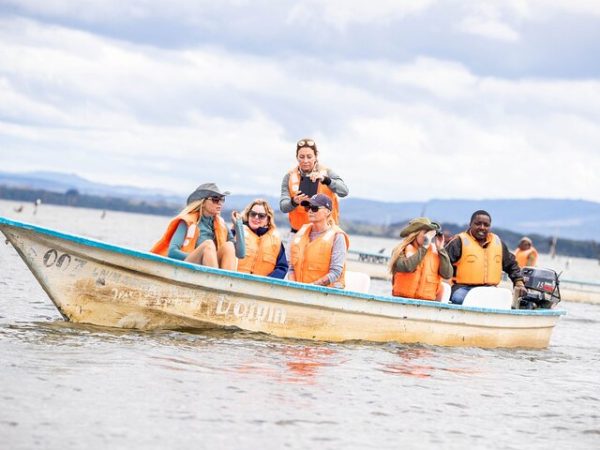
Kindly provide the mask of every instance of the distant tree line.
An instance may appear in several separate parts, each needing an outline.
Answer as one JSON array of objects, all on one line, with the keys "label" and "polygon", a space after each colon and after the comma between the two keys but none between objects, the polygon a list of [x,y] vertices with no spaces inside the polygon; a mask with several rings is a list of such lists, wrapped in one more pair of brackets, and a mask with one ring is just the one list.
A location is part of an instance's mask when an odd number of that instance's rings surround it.
[{"label": "distant tree line", "polygon": [[[34,203],[39,198],[43,204],[49,204],[147,214],[169,216],[173,216],[179,212],[181,205],[177,205],[162,203],[153,203],[117,197],[109,197],[81,194],[75,189],[70,189],[63,193],[37,189],[30,189],[4,186],[0,185],[0,198],[17,201]],[[343,229],[351,234],[399,239],[399,233],[408,220],[388,225],[380,225],[349,221],[342,221]],[[575,257],[600,258],[600,243],[593,241],[584,241],[558,238],[556,242],[556,252],[561,255]],[[504,229],[493,228],[493,232],[499,235],[511,250],[515,249],[523,234]],[[552,237],[535,234],[529,234],[535,246],[541,253],[550,253]],[[452,236],[466,229],[467,225],[448,224],[443,223],[442,228]],[[283,228],[287,225],[287,217],[277,211],[276,216],[277,223]],[[225,210],[223,217],[228,220],[230,212]]]},{"label": "distant tree line", "polygon": [[81,207],[104,210],[109,210],[169,216],[176,214],[179,208],[171,204],[157,203],[156,204],[143,201],[113,197],[109,197],[81,194],[75,189],[70,189],[63,193],[44,190],[20,188],[4,186],[0,186],[0,198],[17,201],[28,202],[34,203],[38,198],[45,204],[62,205],[76,207]]}]

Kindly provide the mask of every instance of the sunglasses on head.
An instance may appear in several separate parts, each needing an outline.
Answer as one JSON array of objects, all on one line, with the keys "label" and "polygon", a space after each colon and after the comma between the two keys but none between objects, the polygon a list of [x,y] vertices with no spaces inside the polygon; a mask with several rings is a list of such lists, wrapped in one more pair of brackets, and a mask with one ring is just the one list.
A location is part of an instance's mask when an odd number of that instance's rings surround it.
[{"label": "sunglasses on head", "polygon": [[257,218],[261,220],[265,219],[267,216],[267,214],[265,213],[261,213],[253,211],[250,211],[249,213],[249,217],[252,218]]},{"label": "sunglasses on head", "polygon": [[209,197],[209,198],[213,203],[217,204],[221,204],[225,202],[225,197]]},{"label": "sunglasses on head", "polygon": [[306,212],[311,211],[315,213],[319,211],[322,207],[311,205],[310,206],[306,206],[304,207]]},{"label": "sunglasses on head", "polygon": [[312,140],[301,140],[297,142],[297,148],[309,147],[314,149],[315,147],[315,142]]}]

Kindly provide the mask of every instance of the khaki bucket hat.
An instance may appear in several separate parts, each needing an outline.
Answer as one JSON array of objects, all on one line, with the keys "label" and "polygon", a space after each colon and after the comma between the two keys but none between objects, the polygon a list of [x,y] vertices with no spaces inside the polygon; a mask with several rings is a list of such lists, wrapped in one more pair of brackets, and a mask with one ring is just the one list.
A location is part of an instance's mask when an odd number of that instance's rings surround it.
[{"label": "khaki bucket hat", "polygon": [[426,230],[440,230],[441,226],[436,222],[432,222],[429,218],[425,217],[418,217],[409,221],[407,225],[402,229],[400,233],[400,237],[406,237],[412,233],[417,231]]}]

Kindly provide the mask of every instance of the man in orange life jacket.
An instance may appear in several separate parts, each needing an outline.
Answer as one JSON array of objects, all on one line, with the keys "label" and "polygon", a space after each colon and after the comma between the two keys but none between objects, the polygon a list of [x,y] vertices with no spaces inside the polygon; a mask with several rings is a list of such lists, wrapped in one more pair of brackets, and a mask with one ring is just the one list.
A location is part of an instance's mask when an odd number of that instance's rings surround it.
[{"label": "man in orange life jacket", "polygon": [[478,286],[496,286],[500,283],[503,270],[513,282],[515,293],[521,296],[526,293],[520,269],[513,255],[499,237],[489,231],[491,226],[491,217],[489,213],[483,210],[479,210],[472,213],[469,230],[458,234],[446,247],[450,260],[454,267],[454,276],[450,302],[457,304],[462,304],[469,290]]}]

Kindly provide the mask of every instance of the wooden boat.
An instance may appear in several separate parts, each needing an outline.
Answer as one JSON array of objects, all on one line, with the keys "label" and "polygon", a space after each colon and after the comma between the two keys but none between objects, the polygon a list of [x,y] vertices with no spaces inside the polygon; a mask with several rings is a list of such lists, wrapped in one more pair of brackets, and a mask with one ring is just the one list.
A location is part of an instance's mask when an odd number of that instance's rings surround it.
[{"label": "wooden boat", "polygon": [[463,306],[338,290],[199,266],[7,219],[0,217],[0,230],[14,247],[66,320],[103,326],[142,329],[203,329],[219,327],[234,327],[281,337],[333,341],[361,340],[383,342],[420,343],[445,346],[512,347],[544,348],[548,346],[553,328],[564,312],[559,310],[509,310]]}]

